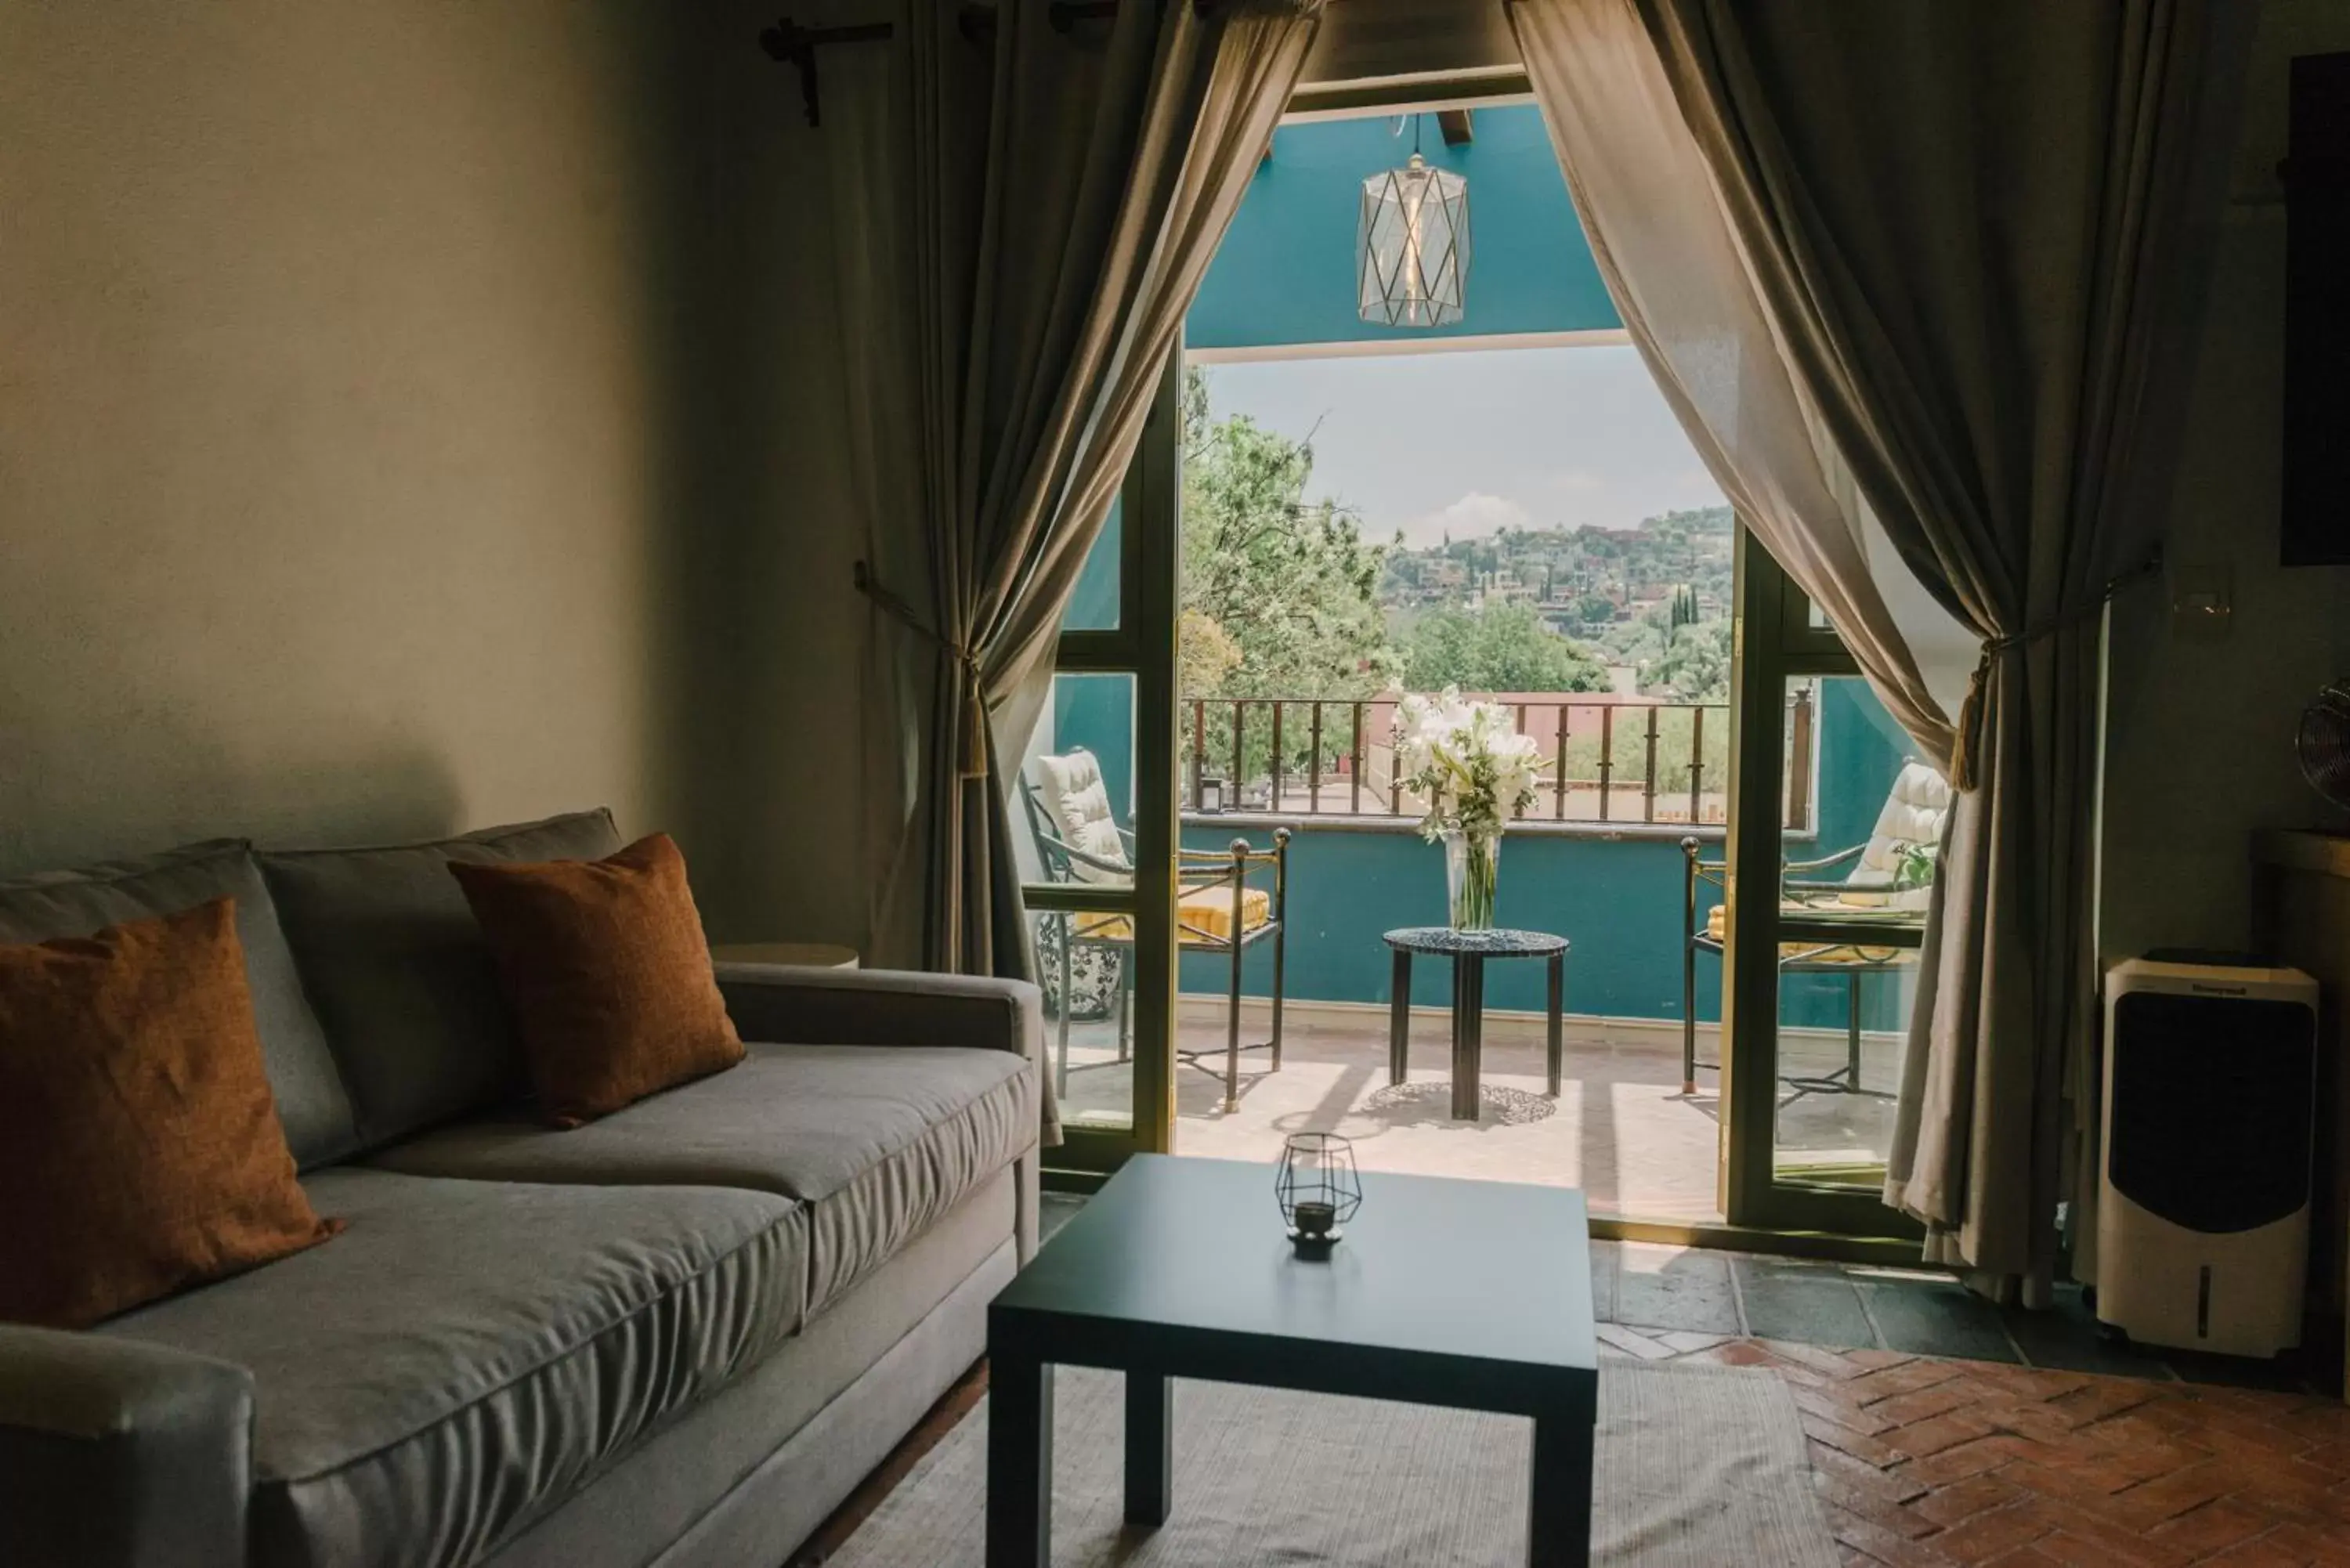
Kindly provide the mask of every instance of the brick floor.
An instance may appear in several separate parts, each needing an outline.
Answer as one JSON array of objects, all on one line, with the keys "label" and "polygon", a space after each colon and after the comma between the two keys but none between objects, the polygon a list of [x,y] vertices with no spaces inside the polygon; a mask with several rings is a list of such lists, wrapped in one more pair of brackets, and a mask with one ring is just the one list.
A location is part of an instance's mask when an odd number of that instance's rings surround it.
[{"label": "brick floor", "polygon": [[[1710,1331],[1695,1325],[1722,1318],[1745,1330],[1743,1295],[1732,1263],[1775,1262],[1625,1244],[1595,1247],[1602,1356],[1768,1366],[1790,1386],[1809,1438],[1814,1480],[1848,1568],[2167,1568],[2206,1563],[2239,1568],[2350,1568],[2350,1409],[2327,1394],[2243,1388],[2180,1380],[2178,1370],[2147,1359],[2147,1376],[2117,1376],[2027,1364],[1910,1354],[1882,1344],[1861,1350]],[[789,1568],[818,1568],[924,1454],[975,1407],[985,1389],[984,1364],[966,1376],[793,1559]],[[2041,1335],[2074,1353],[2106,1356],[2074,1324],[2072,1346],[2046,1323]],[[1045,1206],[1047,1236],[1080,1205],[1056,1196]],[[1665,1326],[1621,1322],[1646,1310],[1674,1319]],[[2258,1370],[2211,1366],[2206,1358],[2187,1374]],[[1643,1279],[1652,1287],[1628,1292],[1621,1281]]]},{"label": "brick floor", "polygon": [[[1770,1367],[1794,1389],[1810,1441],[1814,1481],[1848,1568],[2177,1568],[2204,1563],[2237,1568],[2350,1568],[2350,1407],[2316,1395],[2263,1392],[1771,1341],[1633,1330],[1611,1324],[1602,1355]],[[984,1388],[984,1366],[972,1372],[793,1561],[792,1568],[817,1568],[935,1442],[973,1408]]]},{"label": "brick floor", "polygon": [[2198,1563],[2350,1568],[2350,1407],[2316,1395],[2256,1391],[1743,1338],[1682,1349],[1670,1343],[1692,1336],[1610,1325],[1604,1355],[1768,1366],[1793,1388],[1811,1442],[1814,1480],[1847,1564],[1886,1568],[2036,1568],[2043,1563],[2177,1568]]}]

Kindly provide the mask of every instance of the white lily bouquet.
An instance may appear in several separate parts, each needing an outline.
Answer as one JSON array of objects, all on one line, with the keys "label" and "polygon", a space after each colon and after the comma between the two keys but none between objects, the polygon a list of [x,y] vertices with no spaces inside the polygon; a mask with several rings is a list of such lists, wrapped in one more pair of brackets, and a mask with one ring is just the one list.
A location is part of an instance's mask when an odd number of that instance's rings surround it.
[{"label": "white lily bouquet", "polygon": [[1512,711],[1499,703],[1465,701],[1457,689],[1449,687],[1434,698],[1407,695],[1397,704],[1393,730],[1399,787],[1422,794],[1429,805],[1420,827],[1426,839],[1446,844],[1451,922],[1459,929],[1484,929],[1494,924],[1499,840],[1509,819],[1533,805],[1544,760],[1534,738],[1518,733]]}]

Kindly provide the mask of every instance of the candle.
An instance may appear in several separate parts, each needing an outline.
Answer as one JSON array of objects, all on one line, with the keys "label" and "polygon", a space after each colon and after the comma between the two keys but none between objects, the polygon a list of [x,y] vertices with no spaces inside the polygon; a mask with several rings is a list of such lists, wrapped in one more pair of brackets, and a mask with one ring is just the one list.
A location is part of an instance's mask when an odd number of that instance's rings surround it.
[{"label": "candle", "polygon": [[1306,1238],[1326,1237],[1335,1227],[1336,1216],[1336,1204],[1327,1201],[1302,1200],[1295,1203],[1294,1210],[1294,1223],[1300,1235]]}]

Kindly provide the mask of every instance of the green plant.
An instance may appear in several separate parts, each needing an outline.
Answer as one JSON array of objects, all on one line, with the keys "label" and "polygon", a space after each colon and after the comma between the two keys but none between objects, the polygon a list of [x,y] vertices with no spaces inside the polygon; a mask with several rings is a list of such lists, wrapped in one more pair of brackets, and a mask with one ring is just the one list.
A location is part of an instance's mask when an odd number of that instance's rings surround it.
[{"label": "green plant", "polygon": [[1908,889],[1930,886],[1936,877],[1938,846],[1932,844],[1901,841],[1892,846],[1896,862],[1894,886],[1896,889]]}]

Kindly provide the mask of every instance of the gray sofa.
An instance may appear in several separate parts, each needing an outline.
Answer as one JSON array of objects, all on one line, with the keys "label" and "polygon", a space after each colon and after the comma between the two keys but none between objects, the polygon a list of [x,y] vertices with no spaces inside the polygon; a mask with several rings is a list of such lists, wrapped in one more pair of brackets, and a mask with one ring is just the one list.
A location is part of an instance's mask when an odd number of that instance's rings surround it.
[{"label": "gray sofa", "polygon": [[326,1245],[71,1334],[0,1324],[0,1562],[11,1564],[780,1564],[983,1352],[985,1304],[1035,1246],[1041,1023],[1033,987],[921,975],[721,964],[719,981],[749,1054],[744,1064],[567,1132],[533,1122],[491,963],[446,862],[598,857],[619,846],[609,815],[591,812],[425,845],[270,854],[223,840],[141,859],[0,884],[0,941],[45,940],[234,895],[278,1111],[316,1208],[349,1227]]}]

